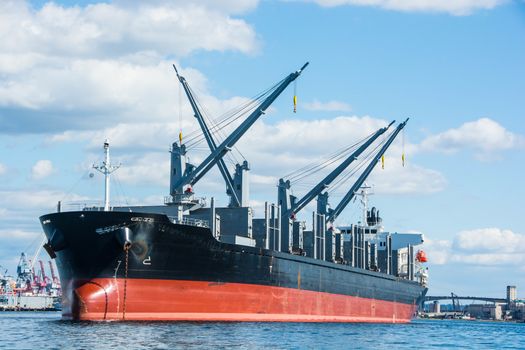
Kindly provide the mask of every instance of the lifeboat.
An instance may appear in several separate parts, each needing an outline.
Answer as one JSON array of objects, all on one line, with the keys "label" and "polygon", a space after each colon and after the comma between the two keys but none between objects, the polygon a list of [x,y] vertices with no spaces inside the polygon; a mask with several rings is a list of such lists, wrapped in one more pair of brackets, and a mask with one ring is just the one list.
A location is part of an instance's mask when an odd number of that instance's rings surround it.
[{"label": "lifeboat", "polygon": [[417,254],[416,255],[416,261],[420,262],[421,263],[426,263],[428,260],[426,254],[423,250],[418,250]]}]

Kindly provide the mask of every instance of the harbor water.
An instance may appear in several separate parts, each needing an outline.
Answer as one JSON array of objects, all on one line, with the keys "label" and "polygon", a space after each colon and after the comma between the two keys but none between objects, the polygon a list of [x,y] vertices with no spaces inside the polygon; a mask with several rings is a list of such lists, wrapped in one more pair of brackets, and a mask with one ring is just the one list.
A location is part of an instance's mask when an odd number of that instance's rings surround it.
[{"label": "harbor water", "polygon": [[0,312],[0,349],[7,349],[154,349],[214,349],[218,348],[241,349],[417,349],[525,349],[525,324],[496,322],[441,320],[416,320],[409,324],[339,324],[317,323],[222,323],[114,322],[78,322],[62,321],[58,312]]}]

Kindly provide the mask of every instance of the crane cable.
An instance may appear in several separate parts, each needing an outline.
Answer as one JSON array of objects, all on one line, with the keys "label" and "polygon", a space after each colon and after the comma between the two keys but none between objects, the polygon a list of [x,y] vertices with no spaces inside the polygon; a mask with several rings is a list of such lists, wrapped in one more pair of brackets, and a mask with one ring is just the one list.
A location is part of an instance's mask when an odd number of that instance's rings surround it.
[{"label": "crane cable", "polygon": [[[251,100],[246,103],[237,110],[230,116],[228,116],[218,123],[213,123],[209,130],[212,135],[217,135],[220,130],[228,126],[246,114],[248,109],[256,109],[253,106],[255,101]],[[187,149],[192,149],[202,143],[205,139],[204,135],[202,131],[192,134],[195,135],[190,140],[188,144]],[[234,146],[233,149],[237,151],[243,159],[245,159],[244,155],[240,152],[238,148]],[[226,158],[231,158],[231,153],[228,154]]]},{"label": "crane cable", "polygon": [[373,149],[366,153],[364,157],[362,157],[358,163],[348,171],[331,186],[331,191],[335,191],[341,186],[349,179],[362,169],[365,165],[369,163],[370,159],[371,161],[375,155],[377,150],[383,145],[385,144],[386,140],[385,138],[376,144]]},{"label": "crane cable", "polygon": [[283,178],[287,178],[291,181],[296,181],[300,177],[305,177],[301,175],[314,171],[317,168],[321,167],[326,164],[327,165],[331,164],[335,161],[339,159],[343,156],[350,152],[356,144],[351,145],[338,150],[330,155],[326,156],[326,160],[322,161],[314,162],[310,163],[305,166],[290,173],[285,175]]},{"label": "crane cable", "polygon": [[[197,101],[198,105],[201,106],[201,110],[203,111],[203,117],[207,123],[211,128],[215,127],[216,131],[215,133],[212,133],[212,135],[215,135],[215,139],[216,143],[222,143],[225,138],[227,137],[224,132],[223,128],[217,128],[214,120],[209,116],[210,114],[208,110],[204,105]],[[232,152],[227,152],[226,157],[230,159],[234,164],[239,163],[238,159],[234,156],[236,155]],[[235,145],[233,148],[244,160],[246,160],[243,155]]]},{"label": "crane cable", "polygon": [[331,191],[332,192],[336,190],[343,184],[351,177],[357,173],[366,164],[376,156],[376,151],[386,143],[390,137],[395,131],[393,130],[388,137],[383,138],[380,142],[378,142],[376,146],[366,154],[360,162],[354,169],[354,170],[348,173],[339,180],[332,186]]},{"label": "crane cable", "polygon": [[353,144],[344,147],[327,156],[327,159],[321,162],[311,163],[303,167],[284,176],[283,178],[287,179],[291,182],[297,183],[297,182],[322,170],[353,152],[356,148],[364,143],[372,137],[374,133],[371,134]]},{"label": "crane cable", "polygon": [[[242,111],[246,110],[254,104],[254,102],[250,101],[237,111],[229,116],[218,122],[214,123],[209,129],[212,135],[216,134],[219,130],[224,128],[228,126],[234,122],[247,113]],[[204,135],[201,130],[196,132],[192,133],[190,141],[192,142],[191,146],[200,143],[204,140]],[[249,109],[254,109],[253,107]]]},{"label": "crane cable", "polygon": [[[223,129],[249,112],[254,110],[261,103],[263,99],[272,92],[282,83],[283,79],[257,95],[253,97],[245,103],[231,109],[227,111],[217,118],[216,118],[213,126],[209,128],[211,133],[215,134],[219,129]],[[202,130],[196,130],[188,135],[189,140],[187,146],[187,148],[203,141],[204,137]],[[202,102],[197,104],[202,106]],[[194,98],[198,101],[196,97]]]},{"label": "crane cable", "polygon": [[293,112],[296,113],[297,111],[297,80],[295,80],[294,83],[294,88],[293,105]]},{"label": "crane cable", "polygon": [[179,86],[178,94],[179,104],[179,142],[182,147],[183,134],[182,131],[182,87],[181,85],[183,84],[178,84]]},{"label": "crane cable", "polygon": [[406,158],[405,157],[405,130],[403,127],[402,134],[402,158],[402,166],[405,167],[405,162]]},{"label": "crane cable", "polygon": [[[278,85],[281,84],[282,80],[281,81],[261,93],[237,108],[232,109],[228,112],[224,113],[221,121],[217,122],[213,121],[209,116],[209,113],[203,104],[195,97],[195,101],[203,112],[203,117],[208,121],[210,134],[214,135],[221,144],[223,139],[222,130],[223,129],[243,116],[254,110],[261,103],[263,98],[264,98],[277,88]],[[196,132],[187,144],[187,149],[191,149],[201,143],[206,138],[202,130],[200,132]],[[240,163],[233,153],[228,153],[226,156],[234,166]],[[245,157],[236,146],[231,147],[246,161]],[[219,120],[222,118],[216,118]],[[196,95],[192,92],[194,96]]]},{"label": "crane cable", "polygon": [[[233,114],[233,115],[223,119],[218,122],[212,127],[211,126],[210,131],[213,133],[218,127],[223,128],[227,126],[232,122],[239,118],[239,116],[238,115],[235,119],[231,120],[236,114]],[[204,141],[204,135],[201,130],[196,130],[189,134],[190,140],[192,142],[195,144],[200,143],[203,139]],[[226,123],[228,124],[224,125],[222,125]]]},{"label": "crane cable", "polygon": [[325,162],[320,164],[319,166],[313,167],[302,173],[290,179],[290,182],[292,182],[295,184],[308,177],[315,174],[333,164],[343,158],[354,149],[349,149],[348,152],[343,153]]}]

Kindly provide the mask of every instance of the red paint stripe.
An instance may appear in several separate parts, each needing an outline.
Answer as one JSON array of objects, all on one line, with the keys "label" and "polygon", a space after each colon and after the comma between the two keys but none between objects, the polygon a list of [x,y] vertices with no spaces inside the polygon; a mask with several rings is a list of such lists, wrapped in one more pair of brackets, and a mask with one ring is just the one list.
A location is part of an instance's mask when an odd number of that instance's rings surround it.
[{"label": "red paint stripe", "polygon": [[224,321],[271,321],[294,322],[383,322],[394,323],[409,322],[416,309],[415,305],[334,294],[287,288],[235,283],[214,283],[191,281],[128,279],[127,286],[126,301],[123,294],[124,281],[120,279],[95,279],[76,290],[72,298],[65,298],[63,316],[67,318],[86,320],[118,320],[123,318],[124,301],[126,308],[125,319],[131,320]]}]

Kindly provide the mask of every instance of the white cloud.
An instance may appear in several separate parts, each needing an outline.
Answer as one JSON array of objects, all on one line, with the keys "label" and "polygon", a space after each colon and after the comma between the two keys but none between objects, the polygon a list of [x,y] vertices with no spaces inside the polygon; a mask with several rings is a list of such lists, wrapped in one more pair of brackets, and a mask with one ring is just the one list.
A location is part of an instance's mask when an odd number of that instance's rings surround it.
[{"label": "white cloud", "polygon": [[18,260],[18,253],[22,251],[32,254],[36,249],[35,245],[39,243],[39,238],[43,238],[43,234],[37,217],[55,211],[58,200],[80,200],[86,198],[73,193],[67,194],[61,191],[34,189],[24,189],[22,190],[0,190],[0,242],[0,264],[8,268],[15,268],[17,263],[10,260]]},{"label": "white cloud", "polygon": [[7,170],[6,166],[1,163],[0,164],[0,175],[1,175],[5,174]]},{"label": "white cloud", "polygon": [[66,199],[73,201],[88,199],[87,197],[78,195],[73,193],[68,194],[61,191],[49,190],[35,190],[26,189],[22,190],[0,190],[0,207],[8,207],[12,210],[31,210],[35,209],[40,210],[46,210],[50,208],[55,208],[58,201]]},{"label": "white cloud", "polygon": [[454,240],[453,248],[466,252],[493,252],[516,253],[525,254],[525,235],[512,232],[511,230],[507,230],[496,228],[485,228],[483,229],[479,229],[462,231],[457,234]]},{"label": "white cloud", "polygon": [[[329,151],[338,150],[362,139],[388,124],[387,121],[366,116],[362,117],[353,116],[347,117],[341,116],[333,119],[303,120],[284,120],[273,125],[269,125],[263,122],[255,125],[239,143],[239,147],[251,162],[254,173],[268,177],[267,182],[285,175],[317,160],[325,159]],[[446,179],[437,171],[424,168],[408,162],[404,169],[401,164],[401,156],[402,150],[396,141],[387,154],[387,165],[384,171],[376,168],[371,176],[371,183],[375,184],[378,193],[401,194],[426,194],[441,191],[446,185]],[[333,167],[326,169],[316,176],[307,179],[308,183],[314,184],[327,174]],[[297,193],[302,193],[299,186],[295,186]],[[337,190],[342,191],[344,186]]]},{"label": "white cloud", "polygon": [[[11,118],[7,113],[0,115],[0,119],[8,129],[15,131],[25,131],[44,132],[52,130],[82,129],[95,130],[124,121],[132,123],[178,122],[179,105],[178,92],[178,82],[169,61],[156,61],[135,63],[115,60],[82,60],[71,61],[60,67],[42,67],[38,70],[21,73],[11,82],[0,81],[0,105],[7,109],[17,109],[18,118]],[[207,82],[202,74],[192,69],[181,69],[201,101],[213,115],[219,115],[223,112],[246,101],[243,97],[234,97],[224,100],[220,100],[212,96],[207,90]],[[182,106],[184,122],[192,119],[189,105],[183,95]]]},{"label": "white cloud", "polygon": [[[335,150],[349,145],[352,141],[357,141],[387,125],[386,121],[366,116],[362,117],[354,116],[342,116],[337,118],[327,119],[306,120],[290,119],[280,121],[276,124],[258,123],[253,126],[239,143],[241,149],[254,148],[272,155],[267,161],[271,159],[273,163],[278,162],[284,172],[309,163],[314,159],[325,155],[331,150]],[[321,148],[320,145],[327,145]]]},{"label": "white cloud", "polygon": [[450,255],[450,249],[452,245],[451,241],[445,240],[432,240],[426,237],[423,248],[426,253],[430,263],[437,265],[441,265],[445,264],[449,261]]},{"label": "white cloud", "polygon": [[[94,130],[124,121],[129,122],[145,121],[152,122],[174,120],[178,110],[178,83],[171,66],[174,57],[180,57],[199,50],[218,51],[232,50],[247,54],[256,53],[258,46],[255,30],[243,20],[231,17],[254,9],[258,2],[254,0],[238,1],[199,2],[171,1],[129,2],[123,1],[71,7],[48,3],[40,9],[34,9],[27,3],[20,1],[0,1],[0,35],[3,39],[0,54],[0,121],[4,133],[49,132],[53,130]],[[181,70],[206,106],[213,112],[219,112],[243,99],[234,97],[223,101],[211,96],[206,89],[206,80],[200,72],[190,68]],[[183,111],[189,115],[188,104],[183,100]]]},{"label": "white cloud", "polygon": [[480,118],[478,120],[464,123],[460,127],[448,130],[438,134],[430,136],[423,140],[419,146],[420,151],[433,151],[447,153],[454,153],[464,149],[470,149],[474,151],[477,158],[481,160],[487,160],[493,158],[497,152],[525,146],[525,137],[515,134],[507,130],[497,122],[488,118]]},{"label": "white cloud", "polygon": [[121,56],[143,50],[147,48],[163,55],[186,55],[196,50],[234,50],[246,53],[254,52],[257,47],[256,36],[253,28],[243,20],[231,17],[230,13],[239,14],[254,8],[257,2],[253,1],[239,2],[239,6],[232,2],[205,3],[181,1],[128,2],[104,3],[94,4],[83,7],[75,6],[71,7],[63,6],[50,2],[37,10],[31,7],[28,3],[20,1],[3,1],[0,5],[0,35],[3,39],[2,45],[4,53],[34,53],[49,56],[69,56],[86,57],[114,55]]},{"label": "white cloud", "polygon": [[[279,178],[306,165],[325,158],[329,150],[334,151],[366,137],[378,129],[387,125],[387,121],[373,118],[352,116],[330,119],[308,120],[284,120],[274,124],[265,123],[263,118],[254,125],[240,141],[237,146],[250,163],[252,171],[250,177],[254,196],[274,191]],[[123,167],[115,174],[122,182],[136,184],[153,184],[167,187],[169,180],[169,158],[168,147],[177,137],[178,129],[174,123],[153,123],[151,124],[120,124],[116,127],[96,131],[74,132],[70,131],[51,137],[52,142],[58,142],[81,139],[90,142],[90,147],[96,150],[98,156],[102,140],[109,135],[110,143],[113,147],[112,158],[116,161],[122,162]],[[429,194],[443,190],[446,185],[446,181],[442,174],[435,170],[424,168],[413,163],[408,159],[404,168],[401,164],[401,148],[397,140],[387,153],[385,170],[375,169],[370,178],[378,193],[399,194]],[[200,193],[205,188],[222,191],[224,186],[219,174],[209,175],[195,187]],[[294,184],[294,193],[300,194],[312,184],[318,181],[336,166],[334,165],[307,179],[308,187],[301,183]],[[203,141],[198,149],[188,151],[191,163],[198,164],[209,152],[206,145]],[[335,195],[340,195],[346,187],[342,186]],[[330,145],[330,148],[318,147],[318,145]],[[100,158],[92,155],[95,159]]]},{"label": "white cloud", "polygon": [[452,1],[442,0],[310,0],[322,6],[330,7],[346,5],[367,6],[372,6],[392,10],[408,12],[443,12],[455,15],[467,15],[476,10],[483,9],[491,9],[507,1],[505,0],[456,0]]},{"label": "white cloud", "polygon": [[[123,113],[105,117],[105,113],[97,118],[89,118],[89,123],[96,123],[100,122],[107,126],[112,119],[111,127],[102,128],[93,128],[93,125],[86,125],[86,131],[68,130],[48,137],[46,141],[51,143],[75,140],[89,140],[89,147],[99,147],[101,140],[108,138],[113,146],[122,147],[131,147],[145,149],[168,150],[172,142],[178,139],[178,134],[181,127],[178,117],[179,111],[179,104],[178,97],[174,97],[177,89],[167,63],[162,70],[169,72],[169,74],[161,73],[161,69],[154,75],[142,74],[136,75],[136,84],[140,81],[150,81],[145,88],[137,89],[131,88],[127,95],[134,97],[129,99],[129,103],[124,103],[121,107]],[[189,73],[194,76],[188,80],[197,84],[190,84],[198,93],[199,99],[212,116],[217,116],[244,103],[248,100],[242,97],[234,97],[224,100],[220,100],[209,94],[206,90],[204,79],[199,73]],[[184,139],[199,127],[198,126],[188,103],[184,97],[182,101],[182,126]],[[106,107],[111,106],[118,108],[115,101],[107,101]],[[126,87],[122,87],[121,93],[125,94]],[[118,121],[126,119],[126,123]],[[238,124],[233,123],[230,128]],[[145,100],[142,96],[148,96]],[[101,95],[105,93],[98,91]],[[64,117],[60,116],[60,121]]]},{"label": "white cloud", "polygon": [[441,265],[449,263],[456,264],[460,263],[464,264],[488,266],[507,265],[521,266],[525,261],[525,235],[508,230],[497,228],[481,228],[483,229],[468,230],[457,233],[452,241],[446,240],[426,240],[424,248],[428,254],[430,262],[437,265]]},{"label": "white cloud", "polygon": [[336,101],[334,100],[326,102],[321,102],[317,100],[313,100],[315,101],[305,103],[304,108],[311,111],[344,112],[348,112],[352,109],[350,105],[344,102]]},{"label": "white cloud", "polygon": [[369,182],[377,184],[374,187],[376,193],[393,194],[429,194],[439,192],[445,189],[447,182],[444,176],[439,172],[435,170],[425,168],[408,162],[403,168],[400,154],[395,160],[392,156],[385,157],[385,170],[381,169],[380,162],[376,167],[370,177]]},{"label": "white cloud", "polygon": [[[16,276],[16,267],[20,257],[20,252],[24,252],[28,255],[27,258],[31,259],[36,252],[37,248],[44,239],[44,234],[40,227],[35,227],[34,229],[28,228],[17,228],[13,227],[5,228],[0,227],[0,240],[2,243],[0,246],[0,276],[7,268],[8,274]],[[49,258],[47,254],[41,252],[39,257],[47,260]]]},{"label": "white cloud", "polygon": [[278,178],[274,176],[263,175],[255,174],[251,174],[250,177],[250,182],[254,184],[270,185],[276,185],[278,182]]},{"label": "white cloud", "polygon": [[36,237],[38,237],[44,234],[41,232],[29,231],[17,229],[0,229],[0,240],[4,241],[5,240],[10,240],[11,242],[14,240],[19,240],[26,241],[34,239]]},{"label": "white cloud", "polygon": [[52,174],[55,170],[51,161],[49,160],[38,160],[32,168],[31,175],[32,178],[38,180],[47,177]]},{"label": "white cloud", "polygon": [[119,180],[127,183],[134,184],[140,183],[145,184],[154,184],[168,187],[169,183],[169,154],[167,151],[163,153],[148,153],[141,157],[127,158],[123,157],[123,166],[115,174]]}]

